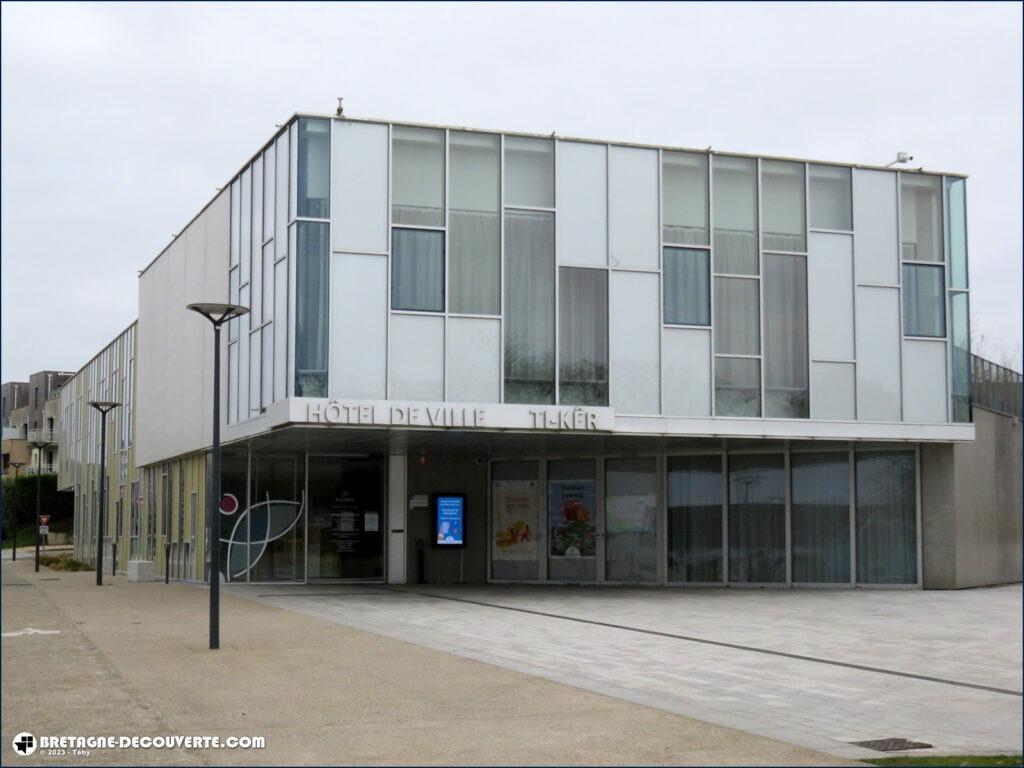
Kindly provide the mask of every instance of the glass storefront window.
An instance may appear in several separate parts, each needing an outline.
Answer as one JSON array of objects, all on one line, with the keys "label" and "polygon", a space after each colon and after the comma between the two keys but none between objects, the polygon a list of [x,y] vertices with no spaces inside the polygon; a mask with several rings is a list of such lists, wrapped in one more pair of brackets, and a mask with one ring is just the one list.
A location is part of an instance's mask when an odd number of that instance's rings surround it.
[{"label": "glass storefront window", "polygon": [[722,457],[718,455],[703,456],[681,456],[668,458],[668,580],[675,582],[719,582],[723,580],[722,526]]},{"label": "glass storefront window", "polygon": [[298,217],[322,218],[329,218],[330,152],[330,121],[318,119],[300,118],[298,122],[297,173],[297,213]]},{"label": "glass storefront window", "polygon": [[395,126],[392,130],[393,151],[392,166],[392,223],[422,226],[444,226],[445,146],[445,133],[440,130]]},{"label": "glass storefront window", "polygon": [[730,582],[769,583],[786,581],[786,542],[784,457],[781,453],[758,455],[732,454],[728,458],[729,498],[729,578]]},{"label": "glass storefront window", "polygon": [[851,168],[822,165],[811,165],[809,168],[810,208],[810,227],[818,229],[849,231],[853,230],[852,217],[852,201]]},{"label": "glass storefront window", "polygon": [[297,486],[297,463],[295,457],[254,455],[252,459],[251,491],[247,522],[251,581],[295,581],[304,579],[304,542],[305,528],[302,505]]},{"label": "glass storefront window", "polygon": [[555,581],[594,581],[597,577],[597,471],[595,460],[557,460],[548,462],[547,501],[548,541],[548,579]]},{"label": "glass storefront window", "polygon": [[944,267],[913,264],[903,264],[903,335],[914,336],[941,337],[945,336],[945,290],[943,278]]},{"label": "glass storefront window", "polygon": [[796,583],[845,583],[850,581],[850,503],[849,458],[847,453],[795,453],[791,454],[791,534],[792,580]]},{"label": "glass storefront window", "polygon": [[790,418],[809,418],[807,272],[806,256],[765,254],[763,275],[765,335],[764,370],[765,384],[765,413],[767,417]]},{"label": "glass storefront window", "polygon": [[491,469],[492,519],[491,578],[497,580],[536,581],[540,578],[540,563],[542,536],[544,525],[540,516],[540,494],[539,465],[537,461],[494,462]]},{"label": "glass storefront window", "polygon": [[764,250],[795,252],[807,251],[805,231],[805,192],[804,165],[800,163],[762,160],[762,244]]},{"label": "glass storefront window", "polygon": [[644,582],[657,580],[657,534],[659,511],[656,464],[653,458],[608,459],[605,468],[605,579],[609,581]]},{"label": "glass storefront window", "polygon": [[708,159],[707,155],[665,151],[662,156],[663,242],[686,245],[709,245],[708,228]]},{"label": "glass storefront window", "polygon": [[758,275],[757,207],[756,161],[749,158],[714,156],[712,160],[713,193],[714,268],[717,273]]},{"label": "glass storefront window", "polygon": [[561,404],[606,406],[608,402],[608,279],[606,270],[581,268],[561,267],[559,275],[560,310],[559,343],[559,399]]},{"label": "glass storefront window", "polygon": [[516,206],[549,208],[554,207],[554,146],[552,140],[525,137],[507,136],[505,140],[505,206]]},{"label": "glass storefront window", "polygon": [[707,326],[711,325],[710,293],[710,256],[708,251],[667,247],[663,249],[664,287],[663,323],[670,324]]},{"label": "glass storefront window", "polygon": [[391,309],[444,312],[444,232],[438,231],[393,228],[392,233],[392,286]]},{"label": "glass storefront window", "polygon": [[941,182],[940,177],[911,173],[900,173],[900,206],[901,258],[905,260],[930,261],[943,262],[942,247],[943,243],[942,230],[942,205],[940,192]]},{"label": "glass storefront window", "polygon": [[495,315],[500,314],[500,139],[497,135],[450,132],[450,199],[448,216],[450,277],[450,312]]},{"label": "glass storefront window", "polygon": [[865,451],[856,453],[856,529],[857,579],[859,583],[917,583],[916,499],[916,480],[915,455],[911,452],[877,452]]}]

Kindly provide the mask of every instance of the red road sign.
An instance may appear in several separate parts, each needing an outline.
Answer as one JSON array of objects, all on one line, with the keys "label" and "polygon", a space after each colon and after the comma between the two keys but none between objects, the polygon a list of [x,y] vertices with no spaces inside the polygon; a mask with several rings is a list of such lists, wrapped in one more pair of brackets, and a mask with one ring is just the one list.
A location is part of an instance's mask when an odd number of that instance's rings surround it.
[{"label": "red road sign", "polygon": [[49,524],[50,519],[51,515],[40,515],[39,520],[41,525],[45,526]]}]

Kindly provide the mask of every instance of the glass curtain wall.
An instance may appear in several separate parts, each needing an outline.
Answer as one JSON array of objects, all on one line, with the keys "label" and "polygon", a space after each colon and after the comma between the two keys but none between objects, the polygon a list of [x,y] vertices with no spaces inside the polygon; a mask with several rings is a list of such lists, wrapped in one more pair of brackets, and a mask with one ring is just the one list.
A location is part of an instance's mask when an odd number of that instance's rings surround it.
[{"label": "glass curtain wall", "polygon": [[965,179],[946,177],[945,181],[947,200],[946,252],[949,266],[951,363],[952,369],[952,417],[954,422],[970,422],[972,417],[970,408],[971,388],[971,367],[967,248]]},{"label": "glass curtain wall", "polygon": [[329,224],[297,221],[295,337],[295,395],[301,397],[326,397],[328,390],[327,371],[328,367],[329,287]]},{"label": "glass curtain wall", "polygon": [[392,131],[392,223],[431,227],[444,227],[445,147],[445,132],[440,130],[393,126]]},{"label": "glass curtain wall", "polygon": [[658,524],[659,510],[657,466],[655,458],[608,459],[605,468],[605,581],[642,582],[656,581],[658,575]]},{"label": "glass curtain wall", "polygon": [[297,129],[297,216],[324,219],[329,218],[330,156],[330,120],[299,118]]},{"label": "glass curtain wall", "polygon": [[903,264],[903,331],[906,336],[945,337],[945,288],[943,284],[943,268],[916,264]]},{"label": "glass curtain wall", "polygon": [[939,262],[943,261],[943,254],[941,181],[940,177],[910,173],[900,173],[900,206],[901,258],[908,261],[922,261]]},{"label": "glass curtain wall", "polygon": [[663,243],[709,246],[708,223],[709,219],[708,170],[708,155],[665,151],[662,155],[662,189]]},{"label": "glass curtain wall", "polygon": [[810,227],[817,229],[844,231],[852,231],[852,189],[850,168],[822,165],[809,165],[810,207]]},{"label": "glass curtain wall", "polygon": [[500,313],[500,136],[453,131],[449,134],[450,196],[448,217],[450,276],[450,311],[458,313],[496,315]]},{"label": "glass curtain wall", "polygon": [[792,580],[796,583],[847,583],[850,579],[850,506],[849,457],[847,452],[827,453],[806,453],[792,452],[791,457],[791,540]]},{"label": "glass curtain wall", "polygon": [[711,322],[710,289],[710,251],[669,247],[664,247],[663,252],[663,276],[664,294],[663,323],[671,325],[709,326]]},{"label": "glass curtain wall", "polygon": [[559,272],[559,400],[560,404],[604,406],[608,404],[608,275],[607,270],[567,267],[560,267]]},{"label": "glass curtain wall", "polygon": [[766,417],[791,418],[809,418],[808,360],[807,264],[805,256],[770,253],[765,253],[763,283],[765,334],[764,372],[765,402]]},{"label": "glass curtain wall", "polygon": [[723,582],[723,535],[722,518],[723,510],[722,455],[669,457],[667,466],[668,544],[668,580],[674,582]]},{"label": "glass curtain wall", "polygon": [[305,529],[302,499],[298,488],[299,476],[296,457],[292,456],[274,456],[254,455],[252,459],[251,492],[247,518],[250,559],[249,569],[251,581],[299,581],[304,579]]},{"label": "glass curtain wall", "polygon": [[729,576],[730,582],[770,583],[786,581],[786,540],[784,455],[780,453],[758,455],[732,454],[728,456]]},{"label": "glass curtain wall", "polygon": [[402,310],[444,312],[444,231],[422,230],[392,228],[392,309]]},{"label": "glass curtain wall", "polygon": [[916,490],[915,456],[913,452],[878,452],[864,451],[856,453],[856,528],[857,580],[861,583],[894,583],[911,584],[917,581]]}]

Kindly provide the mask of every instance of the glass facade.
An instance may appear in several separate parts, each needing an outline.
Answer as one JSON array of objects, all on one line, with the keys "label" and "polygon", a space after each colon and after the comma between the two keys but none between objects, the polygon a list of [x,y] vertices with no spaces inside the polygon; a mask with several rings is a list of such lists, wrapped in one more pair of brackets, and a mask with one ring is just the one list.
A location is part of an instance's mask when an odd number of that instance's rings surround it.
[{"label": "glass facade", "polygon": [[850,581],[850,470],[848,452],[836,453],[792,453],[791,458],[791,519],[792,581],[799,583],[845,583]]},{"label": "glass facade", "polygon": [[807,250],[806,239],[804,164],[800,163],[767,160],[763,160],[761,181],[762,231],[762,248],[767,251],[804,252]]},{"label": "glass facade", "polygon": [[819,165],[809,165],[810,210],[810,227],[816,229],[847,231],[853,231],[852,208],[852,188],[851,169],[846,167]]},{"label": "glass facade", "polygon": [[941,177],[909,173],[900,173],[900,206],[901,258],[905,260],[943,262],[943,241],[942,228],[943,214],[941,192]]},{"label": "glass facade", "polygon": [[681,152],[663,152],[662,160],[662,242],[675,244],[705,246],[710,245],[708,231],[709,223],[708,156]]},{"label": "glass facade", "polygon": [[943,282],[944,269],[940,266],[931,266],[916,264],[903,264],[903,334],[910,336],[941,337],[945,336],[945,288]]},{"label": "glass facade", "polygon": [[669,458],[667,467],[668,553],[668,582],[719,582],[723,580],[723,509],[722,458],[719,454],[706,456],[678,456]]},{"label": "glass facade", "polygon": [[329,257],[328,224],[299,221],[297,225],[295,337],[295,395],[301,397],[327,397],[327,389],[329,314]]},{"label": "glass facade", "polygon": [[500,315],[500,279],[501,275],[500,240],[500,137],[494,135],[450,132],[450,198],[448,219],[451,299],[450,311],[457,313]]},{"label": "glass facade", "polygon": [[710,283],[710,255],[708,251],[701,250],[666,247],[663,250],[663,281],[664,299],[663,322],[667,324],[711,326]]},{"label": "glass facade", "polygon": [[298,217],[321,218],[329,218],[330,160],[330,121],[301,118],[298,120],[297,137],[298,150],[297,157],[297,213]]},{"label": "glass facade", "polygon": [[769,583],[786,581],[786,537],[784,457],[782,453],[757,455],[737,454],[728,456],[729,578],[731,582]]},{"label": "glass facade", "polygon": [[561,322],[559,328],[559,402],[563,404],[605,406],[608,402],[608,276],[606,270],[585,268],[561,267],[559,271],[559,306]]},{"label": "glass facade", "polygon": [[764,256],[764,273],[763,278],[765,337],[764,368],[765,416],[780,418],[809,418],[808,361],[808,326],[806,257],[771,253]]},{"label": "glass facade", "polygon": [[716,273],[756,275],[759,271],[758,261],[757,224],[758,199],[757,194],[756,161],[752,159],[721,156],[714,156],[712,160],[713,186],[714,267]]},{"label": "glass facade", "polygon": [[860,583],[898,583],[909,584],[917,582],[916,489],[915,455],[911,452],[861,452],[856,455],[856,521],[857,577]]},{"label": "glass facade", "polygon": [[440,231],[403,229],[393,228],[392,233],[392,286],[391,303],[392,309],[422,311],[443,312],[445,308],[444,288],[445,284],[444,265],[444,233]]},{"label": "glass facade", "polygon": [[554,142],[544,139],[508,136],[505,140],[505,206],[551,208],[555,206],[554,183]]},{"label": "glass facade", "polygon": [[440,227],[444,226],[445,164],[445,132],[437,130],[395,126],[392,130],[392,149],[393,153],[392,170],[392,222],[398,224]]}]

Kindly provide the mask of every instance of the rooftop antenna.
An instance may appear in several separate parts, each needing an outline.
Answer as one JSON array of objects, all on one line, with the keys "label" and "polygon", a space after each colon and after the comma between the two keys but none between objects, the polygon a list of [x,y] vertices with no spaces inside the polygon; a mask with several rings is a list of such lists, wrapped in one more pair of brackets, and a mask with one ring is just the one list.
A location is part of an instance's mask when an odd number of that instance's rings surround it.
[{"label": "rooftop antenna", "polygon": [[914,157],[909,153],[900,151],[902,152],[897,152],[896,159],[884,166],[887,168],[897,164],[905,164],[913,161]]},{"label": "rooftop antenna", "polygon": [[343,97],[337,97],[338,105],[336,111],[336,115],[341,118],[344,114],[343,109]]}]

